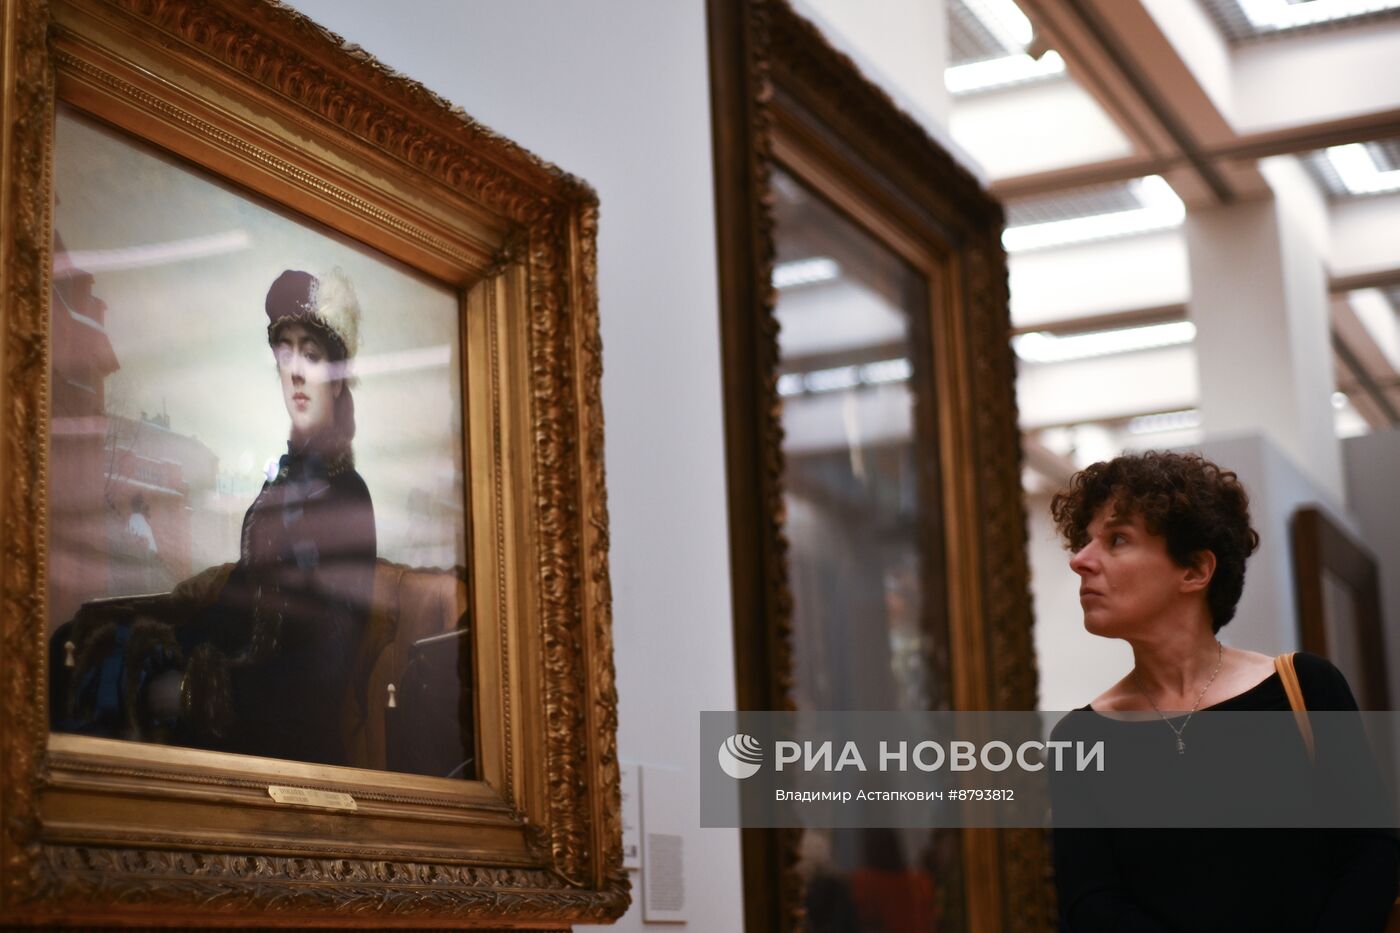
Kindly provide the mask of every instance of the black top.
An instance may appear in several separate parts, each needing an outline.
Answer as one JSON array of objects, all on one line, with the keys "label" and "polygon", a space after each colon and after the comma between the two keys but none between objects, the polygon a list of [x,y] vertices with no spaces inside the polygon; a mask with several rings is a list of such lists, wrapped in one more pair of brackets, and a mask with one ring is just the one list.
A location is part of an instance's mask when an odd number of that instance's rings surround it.
[{"label": "black top", "polygon": [[[289,450],[246,513],[242,529],[240,558],[213,602],[192,610],[188,601],[167,595],[90,603],[56,631],[51,641],[50,710],[54,730],[157,742],[329,764],[347,764],[346,727],[364,714],[364,684],[354,682],[369,618],[376,565],[376,535],[372,500],[348,450],[329,456],[309,446]],[[172,678],[179,684],[179,711],[149,703],[151,685]],[[75,646],[71,669],[65,662],[65,642]]]},{"label": "black top", "polygon": [[[1391,830],[1277,829],[1096,829],[1055,828],[1054,861],[1062,930],[1077,933],[1164,933],[1168,931],[1271,931],[1346,931],[1352,933],[1383,930],[1396,895],[1400,866],[1400,838]],[[1324,658],[1300,652],[1294,662],[1308,710],[1357,710],[1357,704],[1342,674]],[[1216,711],[1290,711],[1290,704],[1277,672],[1249,690],[1205,709]],[[1086,706],[1066,717],[1101,728],[1139,729],[1152,724],[1119,722],[1099,715]],[[1171,735],[1159,735],[1165,755],[1175,754]]]},{"label": "black top", "polygon": [[343,735],[352,678],[367,626],[376,564],[376,538],[373,508],[367,486],[354,468],[349,452],[327,457],[312,449],[294,450],[292,445],[244,516],[240,559],[216,602],[178,630],[178,639],[190,663],[182,731],[184,743],[265,756],[333,764],[347,764]]}]

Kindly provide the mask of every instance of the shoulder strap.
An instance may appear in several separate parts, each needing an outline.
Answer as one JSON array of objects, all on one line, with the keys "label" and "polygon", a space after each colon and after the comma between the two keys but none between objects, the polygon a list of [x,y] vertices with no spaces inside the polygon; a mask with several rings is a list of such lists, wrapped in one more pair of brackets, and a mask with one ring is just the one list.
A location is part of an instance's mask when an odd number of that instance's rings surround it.
[{"label": "shoulder strap", "polygon": [[1305,746],[1310,762],[1315,759],[1314,739],[1303,694],[1294,663],[1294,652],[1276,656],[1274,664],[1281,679]]}]

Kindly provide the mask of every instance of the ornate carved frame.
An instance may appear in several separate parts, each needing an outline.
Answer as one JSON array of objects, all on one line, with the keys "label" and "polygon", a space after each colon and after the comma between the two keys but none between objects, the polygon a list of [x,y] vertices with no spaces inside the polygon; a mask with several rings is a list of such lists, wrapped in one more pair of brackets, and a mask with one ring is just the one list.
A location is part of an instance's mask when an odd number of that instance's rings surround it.
[{"label": "ornate carved frame", "polygon": [[[788,588],[782,500],[783,455],[777,378],[778,346],[771,277],[774,249],[770,180],[775,165],[799,178],[929,276],[930,318],[912,331],[927,342],[927,357],[915,367],[931,375],[933,398],[920,398],[918,418],[932,419],[936,462],[928,464],[928,520],[941,537],[941,566],[928,567],[925,593],[946,592],[952,652],[952,699],[958,709],[1034,709],[1036,689],[1005,257],[1000,243],[1003,212],[970,175],[783,0],[708,0],[726,403],[736,666],[740,709],[791,708],[791,594]],[[976,931],[1049,930],[1054,924],[1046,841],[1040,831],[963,830],[967,927]],[[743,844],[747,929],[800,930],[803,892],[797,873],[797,832],[745,830]]]},{"label": "ornate carved frame", "polygon": [[[443,100],[282,5],[242,0],[9,0],[0,4],[3,116],[0,132],[0,363],[0,540],[4,553],[0,611],[0,922],[313,924],[426,925],[557,928],[616,919],[630,901],[621,850],[596,284],[596,196],[588,186],[489,131]],[[48,733],[45,683],[46,499],[53,118],[59,101],[364,242],[456,288],[461,296],[475,668],[482,780],[466,782],[285,762]],[[283,806],[267,797],[269,782],[348,793],[358,802],[354,814]]]}]

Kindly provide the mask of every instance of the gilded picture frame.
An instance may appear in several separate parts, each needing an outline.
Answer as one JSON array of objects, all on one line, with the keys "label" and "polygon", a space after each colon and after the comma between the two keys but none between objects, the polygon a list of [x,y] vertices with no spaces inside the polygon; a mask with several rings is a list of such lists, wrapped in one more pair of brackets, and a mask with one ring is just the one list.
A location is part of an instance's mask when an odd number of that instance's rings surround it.
[{"label": "gilded picture frame", "polygon": [[[0,535],[5,553],[0,598],[0,922],[9,923],[145,924],[316,923],[554,928],[616,919],[630,902],[623,870],[608,570],[596,274],[597,198],[588,186],[481,126],[435,95],[280,4],[226,0],[54,0],[0,5],[3,31],[3,122],[0,126],[0,362]],[[377,252],[457,295],[462,425],[465,612],[477,761],[471,781],[50,731],[49,599],[53,329],[55,125],[59,111],[72,111],[291,215]]]},{"label": "gilded picture frame", "polygon": [[[795,608],[788,523],[777,293],[774,276],[779,240],[774,176],[788,174],[925,275],[934,299],[913,330],[931,378],[916,405],[927,423],[920,452],[921,527],[943,538],[924,544],[921,591],[938,595],[947,613],[951,707],[957,710],[1033,710],[1037,686],[1016,407],[1002,208],[952,155],[840,51],[788,0],[708,0],[725,404],[737,697],[739,710],[794,709]],[[1039,931],[1053,928],[1055,912],[1046,835],[1042,830],[963,829],[961,836],[963,928],[973,931]],[[803,928],[806,894],[800,831],[743,829],[745,916],[749,927],[793,932]]]}]

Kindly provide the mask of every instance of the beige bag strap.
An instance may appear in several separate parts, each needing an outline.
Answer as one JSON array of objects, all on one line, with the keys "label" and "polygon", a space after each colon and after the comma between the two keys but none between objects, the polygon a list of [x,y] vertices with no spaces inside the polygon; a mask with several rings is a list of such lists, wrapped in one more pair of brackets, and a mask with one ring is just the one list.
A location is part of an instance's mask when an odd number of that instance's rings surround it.
[{"label": "beige bag strap", "polygon": [[1309,760],[1315,761],[1314,739],[1301,687],[1294,664],[1294,652],[1275,657],[1275,666],[1278,671],[1305,745]]}]

